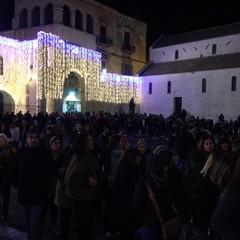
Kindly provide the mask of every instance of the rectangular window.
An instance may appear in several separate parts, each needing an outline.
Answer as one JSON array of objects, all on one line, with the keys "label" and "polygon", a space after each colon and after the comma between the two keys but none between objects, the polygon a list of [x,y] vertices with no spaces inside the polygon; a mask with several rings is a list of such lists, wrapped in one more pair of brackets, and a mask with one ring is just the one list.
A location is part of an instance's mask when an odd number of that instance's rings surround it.
[{"label": "rectangular window", "polygon": [[206,80],[205,78],[203,79],[202,80],[202,93],[205,93],[206,91],[206,83],[207,85]]},{"label": "rectangular window", "polygon": [[106,42],[106,38],[107,34],[106,31],[107,31],[105,26],[100,26],[100,39],[102,42]]},{"label": "rectangular window", "polygon": [[149,86],[149,94],[152,94],[152,83],[150,81]]},{"label": "rectangular window", "polygon": [[232,77],[231,87],[231,91],[236,91],[236,77],[234,77],[236,76]]},{"label": "rectangular window", "polygon": [[212,49],[212,53],[213,55],[217,53],[217,45],[215,44],[213,44]]},{"label": "rectangular window", "polygon": [[132,65],[124,64],[122,64],[122,68],[121,73],[123,75],[127,75],[132,76],[133,74],[133,69]]},{"label": "rectangular window", "polygon": [[124,32],[124,44],[125,46],[129,46],[130,44],[130,33],[128,32]]}]

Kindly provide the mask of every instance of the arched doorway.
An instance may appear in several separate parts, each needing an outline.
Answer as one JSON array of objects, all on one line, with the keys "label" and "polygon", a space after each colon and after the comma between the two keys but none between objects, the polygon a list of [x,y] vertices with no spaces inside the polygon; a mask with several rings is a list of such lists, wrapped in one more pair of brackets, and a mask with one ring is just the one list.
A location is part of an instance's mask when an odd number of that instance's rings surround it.
[{"label": "arched doorway", "polygon": [[11,95],[6,92],[2,90],[0,90],[0,113],[2,114],[8,112],[14,112],[15,108],[15,104],[14,100]]},{"label": "arched doorway", "polygon": [[70,72],[64,82],[63,97],[63,107],[62,111],[65,112],[79,112],[84,111],[84,106],[83,108],[84,102],[84,97],[83,93],[84,91],[84,79],[74,72]]}]

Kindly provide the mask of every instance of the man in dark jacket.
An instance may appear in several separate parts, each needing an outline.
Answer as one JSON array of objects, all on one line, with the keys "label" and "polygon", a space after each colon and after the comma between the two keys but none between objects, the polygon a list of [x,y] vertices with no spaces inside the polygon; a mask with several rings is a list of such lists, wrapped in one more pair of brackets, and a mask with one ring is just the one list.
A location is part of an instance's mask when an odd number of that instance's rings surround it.
[{"label": "man in dark jacket", "polygon": [[46,147],[40,146],[39,141],[39,132],[35,129],[30,129],[27,133],[27,146],[21,148],[17,150],[15,155],[14,162],[14,185],[18,191],[18,202],[22,205],[25,221],[28,238],[28,240],[39,240],[41,237],[40,218],[42,206],[47,199],[48,195],[48,190],[51,180],[54,176],[54,162],[51,153]]}]

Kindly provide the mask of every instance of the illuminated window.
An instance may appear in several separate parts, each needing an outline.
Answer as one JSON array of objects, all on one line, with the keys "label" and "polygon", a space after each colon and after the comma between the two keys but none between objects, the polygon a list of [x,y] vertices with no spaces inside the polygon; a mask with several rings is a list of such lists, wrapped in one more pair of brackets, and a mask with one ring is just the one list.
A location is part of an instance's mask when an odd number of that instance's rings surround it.
[{"label": "illuminated window", "polygon": [[76,10],[75,15],[75,28],[79,30],[82,30],[82,13],[78,10]]},{"label": "illuminated window", "polygon": [[93,33],[93,19],[91,15],[89,14],[87,14],[87,21],[86,32],[91,33]]},{"label": "illuminated window", "polygon": [[170,94],[171,92],[171,83],[172,82],[168,81],[167,86],[167,93]]},{"label": "illuminated window", "polygon": [[152,94],[152,83],[150,81],[149,86],[149,94]]},{"label": "illuminated window", "polygon": [[53,4],[48,4],[45,9],[44,14],[44,23],[45,25],[50,24],[54,23],[53,22]]},{"label": "illuminated window", "polygon": [[204,79],[206,78],[202,79],[202,93],[206,92],[206,79]]},{"label": "illuminated window", "polygon": [[63,8],[63,24],[66,26],[71,26],[71,14],[68,6],[64,5]]},{"label": "illuminated window", "polygon": [[32,13],[32,24],[33,28],[35,26],[39,26],[40,24],[40,8],[41,7],[37,6],[33,8]]},{"label": "illuminated window", "polygon": [[231,91],[236,91],[236,87],[237,81],[236,76],[233,76],[232,78],[231,87]]},{"label": "illuminated window", "polygon": [[21,10],[19,17],[19,28],[25,28],[27,27],[28,19],[28,13],[26,8],[25,8]]},{"label": "illuminated window", "polygon": [[0,75],[3,75],[3,57],[0,56]]}]

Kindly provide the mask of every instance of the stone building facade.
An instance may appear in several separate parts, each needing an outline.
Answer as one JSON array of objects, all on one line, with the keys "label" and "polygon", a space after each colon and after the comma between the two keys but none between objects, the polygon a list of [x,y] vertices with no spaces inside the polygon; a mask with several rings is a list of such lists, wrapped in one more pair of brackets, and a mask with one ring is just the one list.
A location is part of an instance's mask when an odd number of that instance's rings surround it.
[{"label": "stone building facade", "polygon": [[150,48],[150,61],[139,73],[141,80],[141,95],[140,112],[162,114],[167,117],[176,111],[186,110],[188,114],[217,120],[218,116],[222,113],[228,120],[237,118],[240,114],[240,104],[239,100],[240,94],[240,23],[227,25],[171,36],[166,36],[162,35]]},{"label": "stone building facade", "polygon": [[12,30],[2,32],[0,38],[0,112],[9,111],[15,112],[28,110],[33,113],[37,111],[103,111],[114,112],[119,111],[128,111],[128,104],[133,96],[138,109],[140,101],[140,79],[133,75],[146,64],[146,24],[124,15],[93,0],[85,0],[79,1],[75,0],[67,1],[60,0],[46,1],[15,0],[15,14],[13,19]]},{"label": "stone building facade", "polygon": [[55,34],[65,41],[89,49],[101,52],[102,56],[102,68],[106,68],[108,72],[113,73],[132,76],[141,68],[146,64],[146,44],[147,24],[122,14],[115,10],[93,0],[40,0],[15,0],[15,12],[12,24],[12,31],[7,31],[0,34],[14,39],[23,40],[28,40],[35,39],[39,31]]}]

